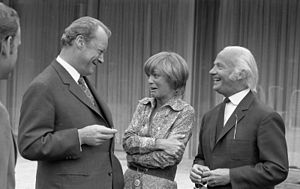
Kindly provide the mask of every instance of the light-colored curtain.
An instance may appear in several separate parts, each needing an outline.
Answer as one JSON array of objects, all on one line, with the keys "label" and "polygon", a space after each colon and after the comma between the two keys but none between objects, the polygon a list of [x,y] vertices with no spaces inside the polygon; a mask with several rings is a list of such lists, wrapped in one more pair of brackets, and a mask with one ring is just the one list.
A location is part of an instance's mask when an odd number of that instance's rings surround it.
[{"label": "light-colored curtain", "polygon": [[[220,100],[220,96],[215,94],[212,90],[211,80],[208,75],[208,71],[212,66],[213,61],[218,52],[228,45],[238,45],[246,47],[252,52],[256,59],[259,69],[259,84],[258,91],[261,99],[281,114],[284,119],[286,126],[286,135],[289,153],[290,165],[300,167],[300,151],[297,146],[300,142],[300,79],[299,75],[300,67],[300,1],[296,0],[214,0],[201,0],[196,2],[196,10],[195,41],[197,41],[194,52],[195,54],[194,64],[199,64],[194,72],[200,75],[194,74],[193,83],[193,103],[198,111],[197,124],[199,125],[204,112],[216,105]],[[201,81],[198,85],[196,81]],[[194,147],[193,152],[197,152]],[[194,138],[194,142],[198,139]]]}]

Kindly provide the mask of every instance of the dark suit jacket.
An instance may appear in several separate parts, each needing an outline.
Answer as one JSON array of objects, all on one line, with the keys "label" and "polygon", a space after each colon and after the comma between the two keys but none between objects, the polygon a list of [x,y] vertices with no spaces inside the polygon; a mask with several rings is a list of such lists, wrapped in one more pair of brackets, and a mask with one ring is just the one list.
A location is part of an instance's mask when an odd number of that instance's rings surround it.
[{"label": "dark suit jacket", "polygon": [[271,189],[277,184],[283,181],[287,177],[288,171],[288,164],[287,147],[285,137],[285,128],[284,123],[280,115],[259,101],[251,91],[246,96],[240,103],[227,122],[216,142],[215,133],[218,120],[216,117],[219,111],[220,104],[204,115],[200,131],[198,153],[194,162],[199,164],[208,166],[210,169],[225,168],[230,168],[230,174],[231,184],[226,186],[216,188],[254,189]]},{"label": "dark suit jacket", "polygon": [[18,143],[21,155],[25,158],[38,161],[38,165],[36,179],[36,189],[56,189],[60,188],[67,189],[119,189],[123,188],[123,175],[121,165],[113,153],[114,143],[112,139],[101,145],[97,146],[92,146],[82,145],[82,151],[80,151],[80,147],[78,135],[78,129],[88,125],[97,124],[105,125],[108,127],[113,127],[111,114],[107,106],[99,97],[88,81],[87,83],[101,110],[101,114],[94,108],[85,94],[67,71],[57,62],[53,61],[44,71],[35,78],[24,95],[21,110]]},{"label": "dark suit jacket", "polygon": [[15,167],[17,155],[17,150],[14,138],[12,131],[8,112],[4,105],[0,102],[0,188],[3,189],[14,189],[15,187]]}]

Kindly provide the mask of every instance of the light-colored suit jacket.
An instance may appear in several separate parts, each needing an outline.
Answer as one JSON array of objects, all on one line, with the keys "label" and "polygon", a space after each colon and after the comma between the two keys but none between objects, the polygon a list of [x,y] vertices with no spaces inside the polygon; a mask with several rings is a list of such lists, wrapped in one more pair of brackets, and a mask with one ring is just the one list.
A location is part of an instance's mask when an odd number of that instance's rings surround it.
[{"label": "light-colored suit jacket", "polygon": [[17,150],[14,138],[12,131],[8,112],[4,105],[0,102],[0,188],[3,189],[14,189],[15,187],[15,167],[17,155]]},{"label": "light-colored suit jacket", "polygon": [[280,115],[259,101],[255,95],[250,91],[237,107],[227,122],[218,138],[216,140],[216,127],[218,123],[218,119],[220,104],[204,115],[200,131],[198,153],[194,162],[199,164],[208,166],[210,169],[225,168],[230,168],[230,173],[231,185],[214,188],[255,189],[271,189],[277,184],[283,181],[287,177],[288,171],[288,164],[287,147],[285,137],[285,128],[284,123]]},{"label": "light-colored suit jacket", "polygon": [[107,105],[100,98],[93,87],[87,79],[87,84],[95,98],[101,112],[93,106],[85,94],[67,71],[57,62],[53,61],[44,71],[35,78],[24,95],[21,110],[18,140],[18,143],[21,155],[25,158],[38,161],[38,165],[36,179],[36,189],[103,189],[119,189],[123,188],[123,175],[121,165],[113,153],[114,147],[114,141],[112,139],[99,146],[94,146],[82,145],[82,152],[80,149],[78,134],[77,130],[85,126],[95,124],[104,125],[111,128],[113,127],[112,117]]}]

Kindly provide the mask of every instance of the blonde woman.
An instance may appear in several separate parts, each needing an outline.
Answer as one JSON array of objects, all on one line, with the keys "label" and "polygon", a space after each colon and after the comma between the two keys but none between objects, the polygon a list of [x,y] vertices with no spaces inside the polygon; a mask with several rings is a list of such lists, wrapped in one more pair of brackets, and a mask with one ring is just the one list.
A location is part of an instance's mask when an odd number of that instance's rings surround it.
[{"label": "blonde woman", "polygon": [[147,97],[139,101],[131,122],[128,128],[125,132],[123,140],[123,147],[127,154],[128,168],[124,175],[125,183],[125,189],[138,188],[159,188],[163,189],[172,188],[177,188],[177,184],[174,180],[176,172],[177,166],[181,160],[187,143],[191,136],[191,132],[194,118],[194,108],[182,99],[184,94],[186,82],[188,78],[188,70],[186,62],[180,55],[172,52],[161,52],[149,58],[145,63],[144,70],[148,78],[149,88],[151,97]]}]

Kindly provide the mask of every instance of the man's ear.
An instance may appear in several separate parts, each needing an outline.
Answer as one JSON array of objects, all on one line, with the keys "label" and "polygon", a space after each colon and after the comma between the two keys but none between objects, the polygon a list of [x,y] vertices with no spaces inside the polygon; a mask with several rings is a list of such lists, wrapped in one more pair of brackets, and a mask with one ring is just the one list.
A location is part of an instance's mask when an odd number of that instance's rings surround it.
[{"label": "man's ear", "polygon": [[7,57],[10,53],[12,38],[13,37],[9,36],[8,37],[3,40],[2,39],[1,46],[1,55],[6,57],[6,55]]},{"label": "man's ear", "polygon": [[83,36],[82,35],[78,35],[75,40],[76,41],[74,41],[76,46],[80,49],[83,49],[85,45],[85,41]]},{"label": "man's ear", "polygon": [[237,78],[238,80],[242,80],[246,78],[247,78],[247,73],[243,68],[239,73]]}]

